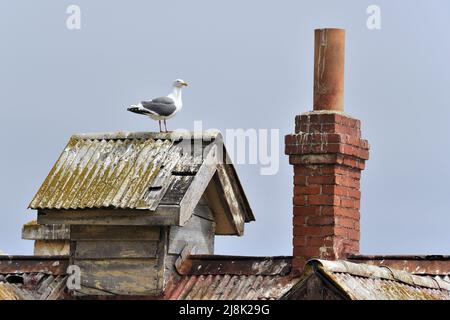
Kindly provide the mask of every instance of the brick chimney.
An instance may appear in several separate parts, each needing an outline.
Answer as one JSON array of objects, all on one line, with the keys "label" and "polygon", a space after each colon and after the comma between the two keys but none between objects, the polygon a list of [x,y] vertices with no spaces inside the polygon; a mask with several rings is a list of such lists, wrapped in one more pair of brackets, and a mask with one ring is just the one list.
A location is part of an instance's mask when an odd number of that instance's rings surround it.
[{"label": "brick chimney", "polygon": [[314,110],[297,116],[295,120],[295,133],[285,136],[285,152],[294,168],[293,221],[293,269],[300,272],[308,259],[319,258],[332,260],[346,258],[347,255],[359,253],[360,228],[360,175],[369,156],[369,148],[367,140],[361,140],[360,121],[344,114],[344,76],[345,30],[339,29],[316,29],[315,34],[314,73]]}]

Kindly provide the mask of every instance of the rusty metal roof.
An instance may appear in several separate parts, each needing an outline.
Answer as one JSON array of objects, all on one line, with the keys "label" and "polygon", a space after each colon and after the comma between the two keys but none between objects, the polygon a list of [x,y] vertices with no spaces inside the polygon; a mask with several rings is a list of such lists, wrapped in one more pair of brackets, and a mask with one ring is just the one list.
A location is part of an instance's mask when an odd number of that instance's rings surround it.
[{"label": "rusty metal roof", "polygon": [[406,271],[414,274],[425,275],[438,275],[442,277],[446,277],[450,276],[450,256],[446,255],[352,255],[347,259],[352,262],[368,264],[380,266],[387,266],[392,268]]},{"label": "rusty metal roof", "polygon": [[299,280],[288,276],[237,275],[226,275],[216,275],[198,276],[194,275],[188,276],[183,276],[173,289],[166,295],[166,299],[173,300],[272,300],[279,299],[293,287]]},{"label": "rusty metal roof", "polygon": [[323,275],[343,293],[349,298],[355,300],[450,300],[450,283],[441,277],[421,276],[412,274],[403,270],[399,270],[384,266],[378,266],[363,264],[358,264],[346,261],[310,260],[307,265],[308,270],[312,269]]},{"label": "rusty metal roof", "polygon": [[291,257],[247,257],[204,255],[196,255],[186,258],[177,269],[181,277],[173,278],[166,291],[164,299],[177,300],[200,300],[204,299],[219,300],[242,300],[279,299],[285,294],[299,281],[299,277],[292,277],[290,273],[291,267]]},{"label": "rusty metal roof", "polygon": [[32,256],[0,256],[0,300],[54,300],[68,298],[66,287],[67,276],[65,275],[68,264],[68,257]]}]

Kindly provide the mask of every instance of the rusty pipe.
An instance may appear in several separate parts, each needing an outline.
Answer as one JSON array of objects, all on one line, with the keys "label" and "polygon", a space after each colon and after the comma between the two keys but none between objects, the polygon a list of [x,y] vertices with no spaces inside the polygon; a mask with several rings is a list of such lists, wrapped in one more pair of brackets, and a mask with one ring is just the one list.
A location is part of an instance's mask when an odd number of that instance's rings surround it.
[{"label": "rusty pipe", "polygon": [[315,36],[314,65],[314,89],[313,110],[321,110],[344,111],[344,73],[345,39],[345,30],[341,29],[328,28],[326,29],[315,29]]}]

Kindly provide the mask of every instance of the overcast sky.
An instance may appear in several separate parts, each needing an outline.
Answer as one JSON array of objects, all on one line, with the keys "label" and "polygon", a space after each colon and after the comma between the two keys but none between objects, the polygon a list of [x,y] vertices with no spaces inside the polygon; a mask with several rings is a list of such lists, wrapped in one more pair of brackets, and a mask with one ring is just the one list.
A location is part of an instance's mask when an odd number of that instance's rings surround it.
[{"label": "overcast sky", "polygon": [[[0,0],[0,131],[2,138],[0,165],[0,249],[11,254],[32,254],[32,241],[21,240],[21,225],[36,216],[27,206],[71,135],[78,132],[129,131],[152,131],[158,128],[156,123],[125,111],[125,107],[140,100],[166,94],[173,79],[182,78],[191,84],[184,92],[184,109],[168,123],[169,129],[182,128],[192,129],[195,120],[202,120],[204,128],[280,129],[280,169],[277,175],[261,176],[259,165],[239,165],[237,170],[257,220],[246,226],[245,237],[217,237],[216,253],[255,255],[291,255],[292,187],[292,169],[283,153],[283,135],[293,132],[295,115],[312,110],[313,49],[313,29],[320,27],[341,27],[346,29],[346,82],[345,109],[347,113],[362,120],[362,136],[370,141],[371,151],[362,179],[361,228],[361,252],[365,254],[450,254],[450,125],[450,36],[450,1],[440,1],[297,1],[248,1],[175,0],[167,1],[41,1]],[[71,3],[81,7],[81,30],[68,30],[66,9]],[[366,8],[373,3],[381,8],[381,30],[368,30]]]}]

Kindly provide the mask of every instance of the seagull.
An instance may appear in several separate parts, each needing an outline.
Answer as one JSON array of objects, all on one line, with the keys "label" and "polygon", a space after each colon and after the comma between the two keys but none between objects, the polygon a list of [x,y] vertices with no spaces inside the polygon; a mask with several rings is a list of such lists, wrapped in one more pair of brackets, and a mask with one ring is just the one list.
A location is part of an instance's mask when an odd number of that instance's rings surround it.
[{"label": "seagull", "polygon": [[154,120],[158,120],[159,124],[159,129],[162,133],[161,124],[161,119],[164,122],[165,132],[169,132],[167,130],[166,119],[172,118],[176,113],[182,109],[182,101],[181,92],[183,87],[188,85],[185,81],[180,79],[176,79],[173,83],[172,88],[172,92],[165,97],[161,97],[153,99],[149,101],[143,101],[136,105],[131,105],[127,110],[131,112],[139,114],[148,116]]}]

